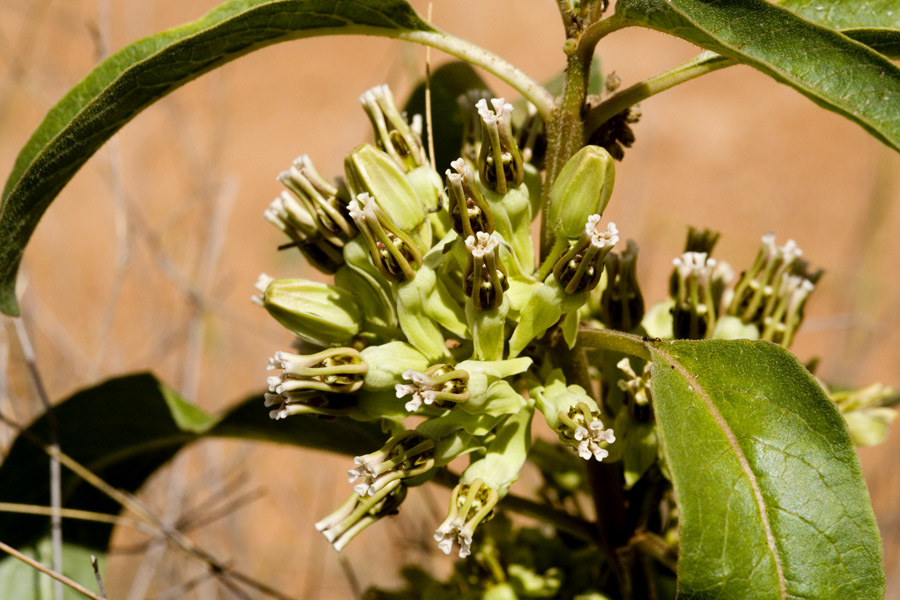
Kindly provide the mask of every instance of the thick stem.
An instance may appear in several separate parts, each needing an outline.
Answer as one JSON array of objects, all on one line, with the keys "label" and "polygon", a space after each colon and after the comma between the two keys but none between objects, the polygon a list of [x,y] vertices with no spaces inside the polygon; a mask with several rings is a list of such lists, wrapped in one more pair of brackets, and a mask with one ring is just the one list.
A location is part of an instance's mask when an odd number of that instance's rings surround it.
[{"label": "thick stem", "polygon": [[643,100],[661,92],[705,74],[710,73],[738,63],[732,59],[721,56],[712,52],[704,52],[690,61],[651,77],[617,93],[601,103],[588,113],[584,121],[584,139],[586,140],[601,126],[612,117]]}]

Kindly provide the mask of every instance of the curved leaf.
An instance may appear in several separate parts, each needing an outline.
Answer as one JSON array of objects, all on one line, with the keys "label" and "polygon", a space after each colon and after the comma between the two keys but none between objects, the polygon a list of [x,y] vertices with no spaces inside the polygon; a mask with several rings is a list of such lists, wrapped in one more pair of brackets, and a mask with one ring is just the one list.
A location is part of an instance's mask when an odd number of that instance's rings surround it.
[{"label": "curved leaf", "polygon": [[655,410],[680,507],[681,551],[679,562],[679,592],[681,598],[880,598],[885,594],[880,539],[855,451],[840,414],[819,385],[790,353],[768,342],[734,341],[677,342],[652,344],[652,386]]},{"label": "curved leaf", "polygon": [[436,32],[403,0],[232,0],[221,5],[197,21],[138,41],[107,59],[62,99],[48,114],[19,155],[5,187],[0,212],[0,239],[5,240],[0,249],[0,310],[7,314],[19,314],[14,292],[15,277],[25,245],[42,215],[53,199],[95,151],[118,130],[143,109],[183,84],[235,58],[273,43],[306,37],[340,34],[360,34],[400,37],[411,32]]},{"label": "curved leaf", "polygon": [[851,119],[892,148],[900,150],[900,69],[886,57],[838,32],[805,20],[787,9],[762,0],[727,0],[716,2],[701,0],[618,0],[616,14],[627,22],[655,29],[681,37],[698,45],[751,66],[794,88],[821,106]]},{"label": "curved leaf", "polygon": [[839,30],[846,35],[871,47],[881,53],[895,59],[900,58],[900,5],[894,0],[783,0],[779,4],[811,21]]}]

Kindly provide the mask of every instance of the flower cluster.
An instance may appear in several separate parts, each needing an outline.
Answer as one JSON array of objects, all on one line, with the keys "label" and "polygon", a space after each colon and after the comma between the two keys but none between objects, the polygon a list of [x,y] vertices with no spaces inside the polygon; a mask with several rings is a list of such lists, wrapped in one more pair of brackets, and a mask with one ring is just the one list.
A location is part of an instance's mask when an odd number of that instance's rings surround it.
[{"label": "flower cluster", "polygon": [[[430,480],[455,458],[470,457],[452,494],[448,515],[434,533],[441,551],[470,555],[478,526],[492,518],[532,449],[531,422],[538,413],[571,455],[589,461],[624,460],[627,486],[652,469],[657,459],[649,366],[592,357],[597,366],[580,375],[566,362],[584,324],[673,339],[725,337],[763,338],[789,346],[802,319],[804,304],[819,274],[809,274],[793,241],[778,249],[767,235],[756,263],[728,291],[731,269],[709,257],[719,235],[692,229],[670,279],[671,300],[646,311],[637,275],[637,245],[631,240],[618,252],[619,229],[602,217],[612,193],[616,162],[607,150],[590,144],[571,156],[545,194],[536,164],[542,145],[540,120],[526,117],[523,130],[513,130],[513,106],[501,99],[469,94],[460,99],[465,127],[460,157],[443,168],[444,178],[431,165],[422,143],[420,119],[409,120],[396,106],[387,85],[364,92],[360,100],[373,126],[376,143],[359,145],[345,157],[343,182],[326,181],[304,155],[277,178],[286,188],[264,213],[291,240],[281,248],[297,248],[314,268],[334,278],[332,283],[260,276],[254,300],[297,337],[299,353],[279,351],[268,362],[280,374],[269,377],[265,403],[273,420],[298,415],[377,421],[389,436],[381,449],[357,457],[348,474],[354,490],[344,505],[316,525],[338,550],[378,519],[397,513],[409,489]],[[531,230],[543,196],[549,199],[546,228],[552,242],[541,262]]]}]

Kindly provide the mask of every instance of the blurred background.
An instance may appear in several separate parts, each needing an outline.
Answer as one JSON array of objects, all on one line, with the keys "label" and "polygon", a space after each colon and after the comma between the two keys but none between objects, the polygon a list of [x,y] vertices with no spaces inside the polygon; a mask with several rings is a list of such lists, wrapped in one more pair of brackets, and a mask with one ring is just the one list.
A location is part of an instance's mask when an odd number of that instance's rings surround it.
[{"label": "blurred background", "polygon": [[[290,344],[290,335],[249,301],[257,275],[296,276],[306,273],[298,252],[276,252],[284,237],[262,218],[262,211],[281,188],[274,178],[297,154],[308,153],[326,177],[341,173],[343,154],[372,136],[357,96],[375,84],[388,83],[401,100],[423,75],[425,50],[386,39],[334,37],[290,42],[258,51],[185,86],[141,114],[90,160],[49,209],[26,251],[19,287],[24,318],[50,398],[57,400],[108,377],[147,369],[210,412],[220,411],[264,386],[266,357]],[[807,308],[806,323],[792,350],[803,360],[820,357],[819,375],[832,382],[860,386],[876,381],[900,387],[900,157],[859,128],[748,67],[730,67],[645,101],[635,144],[619,165],[608,217],[641,246],[639,270],[647,304],[665,298],[672,257],[680,253],[688,224],[723,232],[716,255],[739,271],[751,265],[763,233],[775,231],[779,243],[794,238],[812,264],[827,270]],[[398,567],[411,560],[442,573],[450,563],[435,554],[430,534],[446,509],[447,492],[426,486],[411,494],[402,514],[366,531],[339,556],[311,525],[347,498],[346,458],[272,445],[215,441],[192,446],[147,485],[140,496],[155,513],[172,523],[189,507],[215,501],[231,506],[222,517],[190,532],[191,538],[222,560],[294,598],[348,598],[371,585],[396,584]],[[216,5],[216,0],[0,0],[0,169],[5,180],[17,154],[46,112],[105,56],[142,37],[196,19]],[[504,56],[538,81],[550,80],[564,65],[562,28],[553,1],[439,0],[433,4],[433,24]],[[231,595],[200,563],[130,530],[116,532],[106,574],[107,592],[114,598],[225,598]],[[900,471],[894,471],[900,438],[895,432],[883,446],[861,450],[862,463],[884,540],[889,599],[900,599]],[[626,86],[693,57],[699,50],[664,34],[628,29],[606,38],[599,46],[604,72],[615,71]],[[0,408],[25,423],[42,411],[30,384],[12,321],[4,317],[0,338]],[[515,97],[511,90],[486,76],[497,93]],[[1,430],[2,449],[10,444],[11,432]],[[434,67],[449,58],[433,51]],[[428,2],[411,2],[424,15]]]}]

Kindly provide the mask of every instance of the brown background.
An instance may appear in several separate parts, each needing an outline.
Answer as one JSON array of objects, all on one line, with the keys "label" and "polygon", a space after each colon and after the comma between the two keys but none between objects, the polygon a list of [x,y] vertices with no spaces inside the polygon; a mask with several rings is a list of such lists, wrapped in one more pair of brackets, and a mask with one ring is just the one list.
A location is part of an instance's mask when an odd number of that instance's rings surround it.
[{"label": "brown background", "polygon": [[[288,277],[303,272],[295,256],[274,251],[282,238],[260,215],[280,188],[274,177],[299,153],[309,153],[323,174],[338,174],[343,154],[370,134],[356,97],[371,85],[387,82],[402,99],[423,69],[424,51],[394,41],[344,37],[291,42],[262,50],[191,83],[140,115],[86,165],[51,207],[27,250],[19,290],[44,380],[54,400],[105,377],[148,369],[210,411],[220,410],[264,384],[266,357],[289,344],[289,336],[247,301],[259,272]],[[823,377],[856,386],[876,380],[900,386],[896,365],[900,346],[900,202],[900,158],[853,124],[820,109],[795,92],[746,67],[732,67],[643,102],[644,119],[636,127],[637,143],[618,167],[616,192],[607,215],[641,245],[640,271],[647,300],[662,299],[672,257],[678,253],[688,223],[724,232],[716,254],[739,270],[752,262],[762,233],[776,231],[780,242],[793,236],[813,263],[828,270],[808,308],[806,325],[793,348],[802,359],[820,356]],[[210,495],[239,499],[245,491],[256,499],[190,535],[217,556],[296,598],[351,598],[352,572],[362,586],[394,583],[398,566],[411,559],[443,572],[448,565],[434,556],[430,534],[447,499],[440,489],[412,494],[403,515],[361,535],[339,558],[311,525],[350,494],[343,475],[348,460],[296,449],[213,441],[193,448],[150,484],[141,497],[168,520]],[[107,53],[139,38],[198,17],[215,5],[215,0],[0,0],[0,170],[7,174],[18,151],[48,109]],[[552,1],[435,1],[433,23],[510,59],[537,81],[549,80],[564,64],[561,27]],[[115,553],[109,562],[107,589],[114,598],[159,596],[196,577],[200,584],[178,597],[211,598],[230,595],[196,563],[157,543],[145,554]],[[897,434],[886,445],[860,452],[885,544],[889,598],[900,599],[900,472],[896,471]],[[625,86],[696,55],[691,45],[655,32],[625,30],[600,44],[605,70],[616,70]],[[0,345],[0,403],[23,421],[40,411],[26,379],[14,330],[6,318]],[[119,549],[142,543],[146,538],[122,530],[113,541]],[[435,65],[448,59],[435,51]],[[424,14],[426,2],[412,2]]]}]

